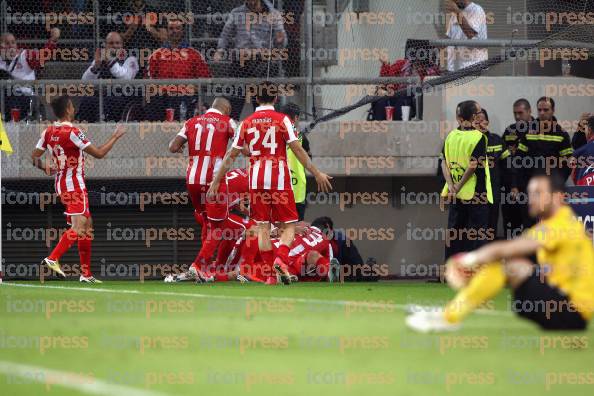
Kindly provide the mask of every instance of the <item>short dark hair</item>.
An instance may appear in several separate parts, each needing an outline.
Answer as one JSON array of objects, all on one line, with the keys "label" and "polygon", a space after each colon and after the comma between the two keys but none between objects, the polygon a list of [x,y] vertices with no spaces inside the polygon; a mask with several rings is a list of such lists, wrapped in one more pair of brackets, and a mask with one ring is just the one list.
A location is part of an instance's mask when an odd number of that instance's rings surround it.
[{"label": "short dark hair", "polygon": [[317,227],[321,230],[328,229],[332,230],[334,228],[333,226],[333,222],[331,218],[326,216],[322,216],[324,217],[319,217],[314,220],[311,224],[313,227]]},{"label": "short dark hair", "polygon": [[594,132],[594,116],[592,116],[587,119],[587,124],[590,129]]},{"label": "short dark hair", "polygon": [[63,95],[65,96],[60,96],[51,101],[51,106],[53,111],[56,117],[60,119],[64,117],[65,117],[68,105],[71,101],[70,97]]},{"label": "short dark hair", "polygon": [[477,114],[478,107],[478,103],[473,100],[468,100],[470,101],[465,101],[458,104],[456,111],[457,116],[461,118],[465,121],[472,121],[473,116]]},{"label": "short dark hair", "polygon": [[478,113],[480,114],[484,114],[485,117],[487,121],[489,121],[489,117],[488,112],[484,109],[480,109],[482,110]]},{"label": "short dark hair", "polygon": [[291,119],[297,118],[299,117],[301,113],[301,109],[300,108],[297,104],[293,103],[288,103],[280,107],[279,111],[284,114],[286,115]]},{"label": "short dark hair", "polygon": [[521,99],[516,100],[513,105],[514,108],[519,106],[523,106],[527,109],[531,109],[531,107],[530,103],[527,99],[523,98],[519,98]]},{"label": "short dark hair", "polygon": [[550,189],[553,194],[559,192],[564,193],[566,190],[565,186],[566,182],[566,178],[562,175],[562,171],[558,169],[550,169],[549,173],[544,169],[536,170],[532,178],[546,178],[549,182]]},{"label": "short dark hair", "polygon": [[257,102],[261,104],[262,103],[273,103],[277,97],[278,90],[276,86],[272,83],[268,81],[264,81],[258,85],[258,91],[256,97]]},{"label": "short dark hair", "polygon": [[555,110],[555,101],[550,97],[542,96],[544,97],[539,98],[537,102],[537,105],[542,102],[548,102],[551,104],[552,108],[552,110]]}]

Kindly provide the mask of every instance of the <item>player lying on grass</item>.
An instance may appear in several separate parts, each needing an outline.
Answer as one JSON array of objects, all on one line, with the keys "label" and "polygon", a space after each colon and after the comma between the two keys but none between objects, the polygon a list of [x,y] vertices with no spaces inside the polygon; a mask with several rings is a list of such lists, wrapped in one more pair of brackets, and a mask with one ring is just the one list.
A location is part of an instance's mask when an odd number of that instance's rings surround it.
[{"label": "player lying on grass", "polygon": [[[248,174],[242,169],[235,169],[225,173],[225,178],[213,200],[208,198],[205,205],[208,231],[202,242],[202,246],[198,255],[190,268],[191,273],[197,280],[203,271],[213,271],[209,268],[204,268],[211,264],[211,260],[215,250],[219,249],[219,255],[223,252],[229,253],[234,246],[236,241],[242,236],[246,228],[242,218],[238,216],[230,216],[233,211],[237,211],[247,217],[249,210],[246,205],[248,190]],[[219,257],[216,263],[225,263]]]},{"label": "player lying on grass", "polygon": [[[305,223],[296,223],[296,234],[290,248],[287,269],[292,281],[321,281],[328,280],[332,282],[337,278],[339,263],[332,255],[332,249],[328,239],[322,234],[320,230]],[[279,280],[278,274],[269,264],[264,261],[253,233],[248,230],[246,237],[239,241],[235,251],[239,253],[240,258],[234,268],[226,274],[227,281],[235,279],[244,282],[260,282],[268,284],[276,284]],[[278,248],[281,244],[281,239],[276,237],[271,239],[273,248]],[[270,233],[275,236],[279,229],[273,229]]]},{"label": "player lying on grass", "polygon": [[[215,197],[224,176],[246,144],[249,148],[250,167],[249,168],[250,218],[258,223],[258,241],[263,261],[273,266],[280,275],[285,284],[290,284],[290,275],[287,270],[289,248],[295,235],[294,223],[299,221],[292,189],[290,173],[287,161],[287,146],[291,149],[301,164],[315,177],[319,191],[328,192],[331,188],[330,177],[318,170],[300,144],[294,130],[291,120],[285,115],[275,111],[274,106],[277,100],[278,87],[268,82],[259,84],[256,99],[259,105],[255,112],[243,121],[235,138],[231,149],[227,152],[217,173],[213,180],[208,192],[208,197]],[[270,240],[270,223],[281,223],[282,233],[280,246],[274,254]]]},{"label": "player lying on grass", "polygon": [[[124,127],[119,125],[106,143],[99,147],[94,146],[80,129],[71,124],[74,119],[75,109],[71,99],[64,95],[53,100],[51,104],[53,110],[59,121],[48,127],[43,133],[32,153],[33,164],[48,175],[55,174],[55,190],[66,209],[64,213],[71,228],[62,235],[58,244],[49,255],[41,262],[61,277],[66,277],[60,266],[59,260],[75,242],[78,242],[81,269],[80,282],[93,283],[102,283],[92,276],[90,267],[91,257],[91,242],[93,238],[93,224],[89,208],[89,202],[85,183],[84,160],[84,152],[98,159],[105,157],[115,144],[124,134]],[[44,161],[40,158],[48,150],[51,156],[51,161]]]},{"label": "player lying on grass", "polygon": [[[537,323],[544,330],[585,330],[594,312],[594,249],[591,238],[584,229],[584,225],[576,219],[573,211],[564,201],[564,179],[555,172],[551,176],[537,175],[530,180],[528,188],[530,214],[541,221],[512,241],[494,242],[475,251],[455,256],[446,263],[446,279],[453,288],[460,290],[453,300],[443,309],[418,309],[406,319],[406,324],[412,329],[422,332],[455,330],[472,311],[499,293],[506,283],[513,289],[512,309],[520,316]],[[528,258],[536,254],[538,266],[534,265]]]},{"label": "player lying on grass", "polygon": [[[165,282],[176,282],[195,279],[200,283],[205,282],[238,280],[244,283],[249,282],[257,282],[269,284],[277,284],[278,280],[277,273],[262,260],[257,241],[257,234],[255,222],[231,214],[230,216],[236,223],[245,225],[241,238],[236,241],[233,249],[229,252],[222,252],[220,248],[216,260],[212,265],[203,267],[197,278],[187,273],[166,276]],[[318,228],[311,226],[307,223],[296,223],[296,235],[289,253],[288,268],[292,281],[334,281],[338,278],[339,268],[338,260],[332,256],[332,249],[329,241]],[[278,248],[280,241],[276,236],[278,229],[273,229],[270,233],[276,237],[271,239],[273,247]]]},{"label": "player lying on grass", "polygon": [[[294,276],[300,281],[321,281],[328,280],[331,282],[335,281],[337,276],[336,269],[339,265],[337,260],[333,257],[333,251],[329,239],[324,235],[320,229],[307,223],[300,223],[293,243],[289,252],[289,262],[288,269],[290,274]],[[280,246],[280,239],[276,238],[271,240],[274,247]]]}]

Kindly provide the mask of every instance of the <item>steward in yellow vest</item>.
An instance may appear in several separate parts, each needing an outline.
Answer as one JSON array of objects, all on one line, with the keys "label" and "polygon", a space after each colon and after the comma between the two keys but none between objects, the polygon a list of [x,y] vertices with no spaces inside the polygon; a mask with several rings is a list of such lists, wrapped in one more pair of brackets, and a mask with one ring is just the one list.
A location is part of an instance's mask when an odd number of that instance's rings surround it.
[{"label": "steward in yellow vest", "polygon": [[442,154],[442,170],[446,183],[442,191],[442,197],[446,197],[449,204],[448,225],[448,231],[446,241],[446,258],[457,253],[473,250],[494,239],[494,231],[489,229],[489,204],[493,204],[493,194],[490,178],[486,136],[474,127],[478,115],[481,111],[480,105],[474,101],[466,101],[459,104],[456,111],[459,127],[450,132],[446,138]]}]

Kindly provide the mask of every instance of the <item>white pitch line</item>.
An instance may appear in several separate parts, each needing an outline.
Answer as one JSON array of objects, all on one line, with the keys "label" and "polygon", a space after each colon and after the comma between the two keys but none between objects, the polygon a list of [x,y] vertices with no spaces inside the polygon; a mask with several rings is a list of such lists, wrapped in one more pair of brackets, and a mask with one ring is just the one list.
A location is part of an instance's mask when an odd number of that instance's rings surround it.
[{"label": "white pitch line", "polygon": [[[295,302],[308,304],[333,305],[344,306],[355,305],[356,307],[379,308],[389,308],[405,310],[411,306],[411,304],[396,304],[376,303],[362,302],[354,300],[327,300],[302,298],[280,297],[248,296],[233,296],[227,295],[173,292],[145,291],[138,290],[112,289],[88,287],[74,287],[45,285],[25,284],[18,284],[9,282],[5,282],[2,286],[22,287],[48,289],[53,289],[77,291],[103,293],[125,294],[146,295],[173,296],[205,299],[206,298],[230,300],[269,300],[283,302]],[[475,313],[494,316],[511,316],[511,312],[507,311],[502,311],[482,309],[477,309]]]},{"label": "white pitch line", "polygon": [[98,379],[96,377],[70,372],[55,370],[39,366],[28,365],[7,361],[0,361],[0,372],[7,375],[20,377],[27,381],[42,383],[46,386],[59,386],[76,390],[87,394],[96,395],[119,396],[165,396],[166,394],[158,392],[109,383]]}]

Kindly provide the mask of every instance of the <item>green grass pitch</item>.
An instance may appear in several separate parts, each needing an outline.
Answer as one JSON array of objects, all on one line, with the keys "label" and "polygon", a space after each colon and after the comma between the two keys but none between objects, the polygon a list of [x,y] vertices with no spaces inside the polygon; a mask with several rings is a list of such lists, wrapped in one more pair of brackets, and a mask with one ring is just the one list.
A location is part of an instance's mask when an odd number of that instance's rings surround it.
[{"label": "green grass pitch", "polygon": [[442,284],[385,282],[335,284],[295,284],[288,287],[271,287],[231,283],[203,285],[125,282],[120,281],[91,286],[70,282],[6,282],[0,286],[0,395],[78,395],[82,394],[139,395],[371,395],[535,395],[548,394],[579,395],[592,394],[594,387],[594,355],[591,343],[593,331],[578,333],[546,333],[509,313],[509,294],[504,293],[466,321],[461,332],[440,335],[422,335],[411,333],[404,325],[406,304],[440,305],[454,294]]}]

